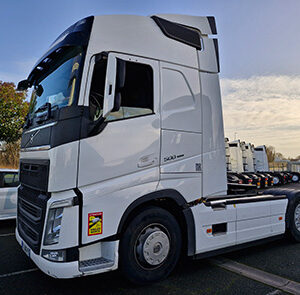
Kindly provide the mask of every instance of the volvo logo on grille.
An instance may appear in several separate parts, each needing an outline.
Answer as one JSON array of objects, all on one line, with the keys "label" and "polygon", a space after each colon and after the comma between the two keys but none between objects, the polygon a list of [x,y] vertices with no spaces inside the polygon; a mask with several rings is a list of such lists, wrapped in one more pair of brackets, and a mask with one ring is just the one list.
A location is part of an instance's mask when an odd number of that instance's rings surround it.
[{"label": "volvo logo on grille", "polygon": [[29,143],[32,144],[34,140],[34,139],[36,136],[40,131],[41,130],[37,130],[37,131],[31,134],[29,139],[25,146],[26,147]]},{"label": "volvo logo on grille", "polygon": [[41,130],[37,130],[37,131],[30,135],[30,141],[28,141],[32,144],[35,137],[40,131]]}]

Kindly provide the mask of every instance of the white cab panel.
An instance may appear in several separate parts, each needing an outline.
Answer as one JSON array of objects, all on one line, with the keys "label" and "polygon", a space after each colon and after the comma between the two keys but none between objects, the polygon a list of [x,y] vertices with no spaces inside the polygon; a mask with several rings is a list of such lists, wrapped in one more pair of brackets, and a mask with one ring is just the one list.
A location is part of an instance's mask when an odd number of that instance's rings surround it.
[{"label": "white cab panel", "polygon": [[161,112],[162,128],[166,129],[179,130],[194,132],[202,132],[202,122],[201,101],[199,79],[199,74],[198,70],[192,69],[185,67],[165,63],[161,62]]},{"label": "white cab panel", "polygon": [[[196,228],[196,253],[201,253],[235,245],[236,241],[236,209],[233,205],[229,205],[224,209],[213,209],[202,204],[203,205],[192,207],[192,211],[194,216]],[[207,229],[211,229],[213,224],[220,224],[223,223],[227,223],[227,230],[225,233],[221,233],[217,234],[207,233]]]},{"label": "white cab panel", "polygon": [[117,121],[109,122],[103,131],[99,135],[81,140],[80,145],[79,172],[78,183],[79,187],[99,182],[124,175],[127,175],[150,167],[143,167],[139,168],[139,164],[145,156],[149,156],[153,160],[151,167],[156,166],[158,171],[159,157],[159,120],[157,115],[152,115]]},{"label": "white cab panel", "polygon": [[[162,130],[161,158],[161,173],[168,172],[197,172],[196,167],[196,163],[202,163],[197,160],[201,160],[201,146],[202,134],[185,132],[165,130]],[[175,162],[180,162],[180,165],[174,165]],[[186,161],[188,159],[193,157],[193,159]],[[194,165],[190,164],[193,160]],[[182,170],[180,171],[176,169]]]},{"label": "white cab panel", "polygon": [[225,153],[223,122],[222,108],[219,84],[219,79],[218,74],[212,74],[200,72],[202,96],[203,120],[203,196],[215,194],[226,194],[227,190],[226,164]]},{"label": "white cab panel", "polygon": [[201,197],[202,181],[201,173],[162,173],[160,176],[159,186],[158,184],[157,190],[169,189],[173,189],[179,192],[184,198],[188,202],[193,201]]},{"label": "white cab panel", "polygon": [[162,174],[169,173],[196,173],[202,172],[202,158],[201,154],[196,156],[185,159],[175,161],[168,164],[162,165],[160,171]]},{"label": "white cab panel", "polygon": [[153,19],[149,17],[132,15],[103,15],[101,16],[95,16],[93,27],[91,33],[88,52],[94,54],[103,51],[115,51],[165,61],[167,61],[192,67],[197,68],[197,54],[196,49],[188,45],[166,37]]},{"label": "white cab panel", "polygon": [[48,189],[49,192],[55,192],[63,190],[75,188],[76,186],[77,173],[78,159],[78,150],[79,142],[75,141],[53,148],[49,150],[50,166]]},{"label": "white cab panel", "polygon": [[199,65],[199,67],[201,71],[216,73],[219,71],[218,67],[218,63],[216,53],[214,42],[214,39],[211,39],[207,37],[203,36],[202,38],[203,44],[203,50],[199,51],[198,49]]},{"label": "white cab panel", "polygon": [[[158,168],[152,168],[137,172],[136,173],[118,177],[92,185],[79,188],[83,194],[82,237],[83,244],[91,242],[116,234],[120,221],[125,211],[129,205],[137,199],[151,192],[155,191],[158,183],[158,175],[159,177]],[[102,234],[90,236],[88,236],[88,213],[102,212],[103,224],[102,223],[103,229]]]}]

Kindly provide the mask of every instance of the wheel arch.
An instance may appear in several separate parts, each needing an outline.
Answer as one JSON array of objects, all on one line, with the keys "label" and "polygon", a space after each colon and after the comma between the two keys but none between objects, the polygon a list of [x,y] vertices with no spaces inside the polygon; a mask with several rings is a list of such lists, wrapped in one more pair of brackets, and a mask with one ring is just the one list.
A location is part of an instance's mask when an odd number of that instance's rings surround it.
[{"label": "wheel arch", "polygon": [[120,238],[126,227],[133,218],[138,212],[142,211],[145,207],[153,205],[164,209],[168,211],[175,216],[181,228],[184,243],[186,252],[188,256],[195,255],[195,224],[193,214],[191,210],[188,206],[186,201],[182,195],[178,191],[171,189],[166,189],[153,192],[145,195],[139,198],[129,205],[126,209],[122,216],[118,226],[117,235]]}]

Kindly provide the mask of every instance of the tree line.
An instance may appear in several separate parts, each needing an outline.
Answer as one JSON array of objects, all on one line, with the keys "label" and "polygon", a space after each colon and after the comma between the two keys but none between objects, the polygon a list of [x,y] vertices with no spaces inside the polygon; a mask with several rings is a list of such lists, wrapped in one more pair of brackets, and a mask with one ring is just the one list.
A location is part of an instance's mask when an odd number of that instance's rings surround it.
[{"label": "tree line", "polygon": [[26,100],[27,93],[23,92],[17,91],[14,83],[8,82],[4,82],[0,81],[0,140],[1,144],[0,159],[0,166],[4,167],[15,168],[19,167],[18,166],[20,139],[22,132],[22,128],[25,122],[25,117],[28,112],[29,104]]}]

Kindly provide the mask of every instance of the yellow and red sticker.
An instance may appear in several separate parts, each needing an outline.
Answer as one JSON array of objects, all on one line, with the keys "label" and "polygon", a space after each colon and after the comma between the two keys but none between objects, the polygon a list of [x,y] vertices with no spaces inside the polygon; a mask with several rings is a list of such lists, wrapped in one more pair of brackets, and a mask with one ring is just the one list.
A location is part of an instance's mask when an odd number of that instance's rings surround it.
[{"label": "yellow and red sticker", "polygon": [[88,216],[88,236],[90,236],[102,234],[103,226],[103,212],[97,212],[93,213],[89,213]]}]

